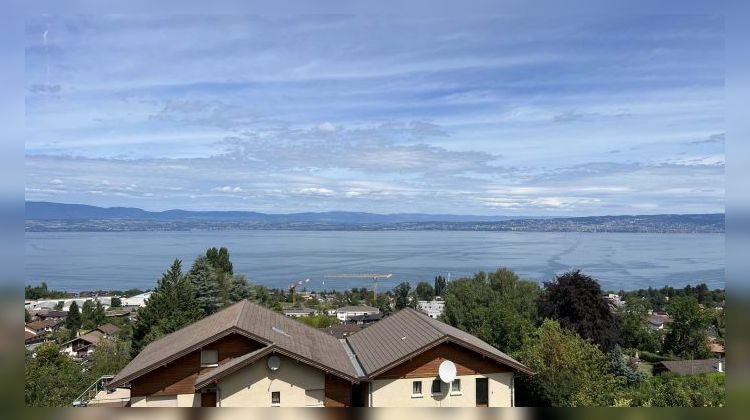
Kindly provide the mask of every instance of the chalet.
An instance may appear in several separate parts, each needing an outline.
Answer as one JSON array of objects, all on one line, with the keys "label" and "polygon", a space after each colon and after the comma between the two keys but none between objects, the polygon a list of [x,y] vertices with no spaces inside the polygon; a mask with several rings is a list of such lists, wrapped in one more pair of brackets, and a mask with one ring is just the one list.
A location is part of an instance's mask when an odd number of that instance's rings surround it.
[{"label": "chalet", "polygon": [[94,330],[66,342],[61,345],[61,352],[64,354],[73,358],[84,358],[91,355],[95,348],[104,337],[104,333],[98,330]]},{"label": "chalet", "polygon": [[35,321],[26,324],[26,329],[32,331],[36,334],[47,334],[52,332],[60,328],[64,325],[64,321],[60,319],[52,318],[46,318],[48,319]]},{"label": "chalet", "polygon": [[647,319],[648,326],[653,330],[663,330],[666,325],[673,322],[672,318],[666,314],[650,314]]},{"label": "chalet", "polygon": [[108,338],[115,337],[120,332],[120,328],[115,325],[110,323],[102,324],[89,332],[97,331],[103,334],[104,338]]},{"label": "chalet", "polygon": [[[242,301],[149,344],[107,385],[110,390],[130,386],[130,407],[173,406],[269,407],[434,406],[513,406],[514,375],[519,372],[530,374],[528,368],[481,340],[411,309],[405,309],[342,339],[250,302]],[[455,372],[455,379],[444,383],[437,374],[440,365],[449,360]]]},{"label": "chalet", "polygon": [[691,360],[665,361],[654,364],[653,369],[653,375],[661,375],[667,373],[671,373],[677,375],[695,375],[718,372],[724,372],[724,359],[704,359],[700,360]]}]

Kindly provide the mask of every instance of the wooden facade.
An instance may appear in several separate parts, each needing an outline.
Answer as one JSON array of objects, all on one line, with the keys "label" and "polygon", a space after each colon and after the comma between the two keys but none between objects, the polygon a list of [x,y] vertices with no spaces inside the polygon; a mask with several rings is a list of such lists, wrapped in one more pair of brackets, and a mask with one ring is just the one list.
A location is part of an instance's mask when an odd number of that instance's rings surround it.
[{"label": "wooden facade", "polygon": [[505,372],[512,372],[511,368],[483,355],[453,343],[446,342],[413,357],[379,375],[374,379],[391,379],[437,377],[440,364],[446,360],[452,361],[456,366],[458,376]]},{"label": "wooden facade", "polygon": [[[135,379],[131,383],[131,393],[132,397],[155,395],[173,395],[194,393],[194,383],[197,376],[214,368],[208,367],[201,368],[200,349],[199,349]],[[240,334],[231,334],[205,346],[204,349],[218,350],[219,366],[235,358],[261,348],[262,344]]]},{"label": "wooden facade", "polygon": [[352,383],[339,377],[329,374],[325,374],[325,396],[324,407],[350,407],[352,400]]}]

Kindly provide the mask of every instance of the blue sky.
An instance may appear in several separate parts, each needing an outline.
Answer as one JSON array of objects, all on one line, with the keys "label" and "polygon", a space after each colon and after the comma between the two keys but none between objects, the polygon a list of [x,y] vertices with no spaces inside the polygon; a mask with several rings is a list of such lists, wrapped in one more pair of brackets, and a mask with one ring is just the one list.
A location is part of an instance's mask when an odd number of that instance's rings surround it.
[{"label": "blue sky", "polygon": [[367,15],[282,18],[183,15],[158,17],[96,16],[35,18],[26,25],[26,199],[154,209],[179,208],[198,210],[228,209],[279,212],[343,210],[385,213],[404,212],[529,215],[572,215],[723,212],[724,208],[724,24],[718,16],[674,15],[565,19],[504,16],[449,19]]}]

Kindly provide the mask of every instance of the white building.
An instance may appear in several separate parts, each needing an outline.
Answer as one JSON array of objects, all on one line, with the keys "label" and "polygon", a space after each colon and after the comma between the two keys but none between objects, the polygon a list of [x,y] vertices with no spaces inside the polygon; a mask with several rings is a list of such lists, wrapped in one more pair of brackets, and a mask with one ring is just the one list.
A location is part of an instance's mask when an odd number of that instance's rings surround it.
[{"label": "white building", "polygon": [[418,301],[417,305],[417,309],[426,314],[431,318],[437,318],[443,313],[444,309],[444,301],[438,297],[437,299],[429,301]]},{"label": "white building", "polygon": [[355,306],[347,306],[339,308],[335,311],[337,318],[341,321],[345,322],[354,317],[361,317],[363,316],[379,314],[379,309],[377,308],[365,305],[359,305]]},{"label": "white building", "polygon": [[284,315],[290,317],[294,318],[298,318],[311,315],[316,315],[317,311],[311,308],[290,308],[283,310]]}]

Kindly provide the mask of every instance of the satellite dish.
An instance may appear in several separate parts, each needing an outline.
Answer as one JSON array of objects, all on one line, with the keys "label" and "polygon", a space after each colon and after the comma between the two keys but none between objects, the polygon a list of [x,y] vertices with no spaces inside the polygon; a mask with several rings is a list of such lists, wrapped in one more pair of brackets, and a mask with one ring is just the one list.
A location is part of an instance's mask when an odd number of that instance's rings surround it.
[{"label": "satellite dish", "polygon": [[272,355],[274,356],[269,357],[267,361],[268,368],[272,371],[277,371],[280,367],[280,360],[278,356]]},{"label": "satellite dish", "polygon": [[439,369],[439,377],[442,382],[447,383],[451,383],[455,379],[457,371],[454,363],[448,360],[445,360],[440,364]]}]

